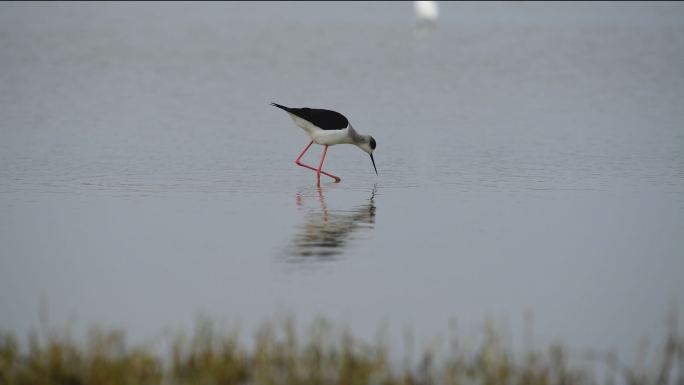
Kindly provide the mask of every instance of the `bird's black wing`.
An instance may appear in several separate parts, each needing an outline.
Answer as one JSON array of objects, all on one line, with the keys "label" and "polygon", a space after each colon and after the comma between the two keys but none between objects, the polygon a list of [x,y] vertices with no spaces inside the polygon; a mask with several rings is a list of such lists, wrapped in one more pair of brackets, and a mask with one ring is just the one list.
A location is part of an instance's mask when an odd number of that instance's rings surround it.
[{"label": "bird's black wing", "polygon": [[300,108],[293,108],[287,107],[274,103],[270,104],[310,122],[323,130],[334,130],[343,129],[348,126],[348,121],[345,116],[335,111],[322,109]]}]

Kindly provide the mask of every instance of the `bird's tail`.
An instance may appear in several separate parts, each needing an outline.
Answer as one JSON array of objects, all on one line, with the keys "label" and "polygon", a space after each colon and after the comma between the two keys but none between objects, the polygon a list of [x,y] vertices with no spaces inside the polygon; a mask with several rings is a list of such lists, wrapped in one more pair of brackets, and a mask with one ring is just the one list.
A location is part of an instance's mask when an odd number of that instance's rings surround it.
[{"label": "bird's tail", "polygon": [[290,108],[276,103],[270,103],[270,105],[274,106],[283,110],[287,112],[290,112]]}]

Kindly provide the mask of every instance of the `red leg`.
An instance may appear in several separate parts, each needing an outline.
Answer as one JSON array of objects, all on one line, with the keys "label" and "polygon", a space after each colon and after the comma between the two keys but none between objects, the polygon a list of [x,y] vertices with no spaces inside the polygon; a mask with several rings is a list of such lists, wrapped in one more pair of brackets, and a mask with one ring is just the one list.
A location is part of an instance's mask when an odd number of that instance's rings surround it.
[{"label": "red leg", "polygon": [[[311,146],[314,142],[312,140],[305,148],[295,161],[295,163],[299,166],[307,168],[321,174],[327,175],[335,180],[335,182],[339,182],[342,180],[338,177],[333,175],[326,172],[319,169],[314,168],[308,165],[301,163],[300,161],[303,156],[306,152]],[[327,149],[327,146],[326,146],[324,151],[328,150]],[[318,174],[319,179],[320,175]],[[325,158],[325,154],[324,152],[324,156]],[[321,164],[322,166],[322,161]]]},{"label": "red leg", "polygon": [[296,164],[302,166],[302,165],[300,162],[300,160],[306,152],[311,146],[314,142],[312,140],[304,149],[295,161]]},{"label": "red leg", "polygon": [[321,160],[319,164],[319,166],[317,170],[317,179],[320,187],[320,176],[322,168],[324,162],[328,147],[328,145],[325,145],[324,148]]}]

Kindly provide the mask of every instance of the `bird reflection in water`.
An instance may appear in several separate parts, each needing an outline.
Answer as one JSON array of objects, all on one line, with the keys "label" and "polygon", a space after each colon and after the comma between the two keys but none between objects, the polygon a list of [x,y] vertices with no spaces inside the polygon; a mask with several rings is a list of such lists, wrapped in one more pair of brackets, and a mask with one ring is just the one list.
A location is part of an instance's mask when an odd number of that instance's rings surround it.
[{"label": "bird reflection in water", "polygon": [[[300,226],[294,237],[292,246],[288,253],[288,261],[296,263],[334,260],[349,247],[349,242],[359,238],[360,234],[366,234],[363,230],[372,229],[375,222],[376,208],[374,202],[377,189],[377,184],[372,189],[370,197],[365,203],[347,210],[330,210],[327,205],[323,188],[317,187],[316,193],[319,203],[320,209],[307,212],[304,224]],[[298,208],[303,209],[307,197],[301,190],[297,195],[296,200]]]}]

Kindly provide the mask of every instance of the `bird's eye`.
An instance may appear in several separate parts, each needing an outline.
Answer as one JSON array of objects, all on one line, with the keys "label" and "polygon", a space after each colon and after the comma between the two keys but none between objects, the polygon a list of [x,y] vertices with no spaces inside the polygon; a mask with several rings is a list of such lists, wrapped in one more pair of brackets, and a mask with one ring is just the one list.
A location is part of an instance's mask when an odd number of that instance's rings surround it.
[{"label": "bird's eye", "polygon": [[376,140],[375,142],[374,138],[370,138],[370,146],[372,150],[373,148],[373,151],[376,147]]}]

